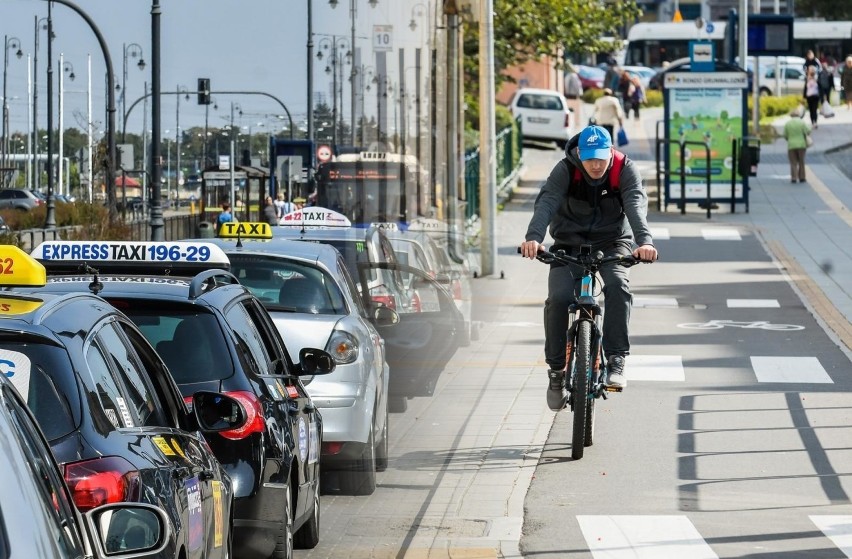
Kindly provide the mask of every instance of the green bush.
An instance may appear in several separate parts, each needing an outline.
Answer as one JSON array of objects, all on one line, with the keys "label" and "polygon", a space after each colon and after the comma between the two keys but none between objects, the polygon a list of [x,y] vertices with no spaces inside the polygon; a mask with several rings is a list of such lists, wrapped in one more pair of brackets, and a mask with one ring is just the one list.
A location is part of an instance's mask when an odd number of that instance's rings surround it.
[{"label": "green bush", "polygon": [[583,94],[582,98],[584,102],[592,104],[599,98],[603,95],[603,90],[595,88],[593,89],[586,89]]},{"label": "green bush", "polygon": [[661,91],[657,90],[646,90],[645,95],[646,99],[644,105],[646,107],[659,107],[663,106],[663,95]]},{"label": "green bush", "polygon": [[[803,103],[802,98],[796,95],[790,95],[781,97],[769,96],[761,96],[759,106],[760,119],[788,115],[794,108]],[[748,114],[751,115],[753,111],[753,97],[749,95],[748,102]]]}]

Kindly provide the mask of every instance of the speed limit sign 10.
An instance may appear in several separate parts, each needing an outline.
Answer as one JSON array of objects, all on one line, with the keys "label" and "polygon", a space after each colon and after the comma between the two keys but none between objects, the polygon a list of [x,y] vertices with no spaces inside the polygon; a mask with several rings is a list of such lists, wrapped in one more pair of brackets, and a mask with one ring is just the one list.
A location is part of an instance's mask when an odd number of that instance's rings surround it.
[{"label": "speed limit sign 10", "polygon": [[373,40],[373,51],[392,51],[392,25],[374,25]]},{"label": "speed limit sign 10", "polygon": [[318,162],[322,163],[330,161],[332,156],[332,151],[330,145],[319,145],[317,148],[316,154]]}]

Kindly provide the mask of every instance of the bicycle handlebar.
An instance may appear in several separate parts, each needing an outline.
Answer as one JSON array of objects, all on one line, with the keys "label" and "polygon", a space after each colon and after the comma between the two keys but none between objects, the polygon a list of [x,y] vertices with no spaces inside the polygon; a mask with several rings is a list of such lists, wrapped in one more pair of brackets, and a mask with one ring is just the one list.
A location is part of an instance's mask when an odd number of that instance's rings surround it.
[{"label": "bicycle handlebar", "polygon": [[[590,254],[586,255],[581,254],[577,257],[566,254],[563,250],[559,250],[553,253],[543,249],[537,253],[536,259],[541,262],[549,264],[555,261],[564,264],[574,264],[590,268],[596,271],[606,264],[615,263],[625,267],[629,267],[641,263],[651,263],[651,261],[638,259],[631,254],[605,257],[601,251],[597,251],[594,255]],[[521,249],[519,246],[516,251],[521,255]]]}]

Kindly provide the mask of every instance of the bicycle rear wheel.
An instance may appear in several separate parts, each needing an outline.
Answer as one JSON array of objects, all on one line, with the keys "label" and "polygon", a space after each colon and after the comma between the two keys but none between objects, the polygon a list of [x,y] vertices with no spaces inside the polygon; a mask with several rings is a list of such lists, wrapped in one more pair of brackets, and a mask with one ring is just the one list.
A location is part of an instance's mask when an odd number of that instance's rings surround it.
[{"label": "bicycle rear wheel", "polygon": [[575,364],[572,381],[574,410],[572,441],[572,459],[581,459],[583,456],[587,433],[587,422],[590,412],[593,416],[593,403],[589,397],[589,371],[592,364],[591,359],[591,323],[584,320],[577,323],[577,335],[573,350],[575,358],[573,363]]}]

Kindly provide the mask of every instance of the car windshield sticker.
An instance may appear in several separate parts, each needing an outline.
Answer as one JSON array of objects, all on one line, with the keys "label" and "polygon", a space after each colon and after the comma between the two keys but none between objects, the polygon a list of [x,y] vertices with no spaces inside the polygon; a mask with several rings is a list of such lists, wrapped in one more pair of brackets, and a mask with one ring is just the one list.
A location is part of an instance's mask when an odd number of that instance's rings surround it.
[{"label": "car windshield sticker", "polygon": [[119,411],[125,427],[133,427],[134,423],[131,415],[125,401],[123,397],[116,396],[116,402],[119,408]]},{"label": "car windshield sticker", "polygon": [[204,531],[204,526],[202,510],[202,498],[199,483],[197,478],[193,477],[186,481],[185,485],[187,497],[188,521],[188,548],[192,551],[199,549],[203,543]]},{"label": "car windshield sticker", "polygon": [[171,444],[174,449],[177,453],[179,455],[185,459],[186,459],[186,456],[184,452],[180,446],[177,440],[178,439],[173,438],[172,440],[171,438]]},{"label": "car windshield sticker", "polygon": [[19,352],[2,349],[0,349],[0,375],[4,376],[10,380],[25,401],[27,401],[28,397],[30,380],[31,362],[28,356]]},{"label": "car windshield sticker", "polygon": [[221,547],[223,544],[223,531],[224,519],[222,493],[222,482],[215,480],[212,483],[212,487],[214,507],[214,547]]},{"label": "car windshield sticker", "polygon": [[267,385],[275,400],[281,400],[282,398],[281,394],[280,394],[276,388],[276,383],[271,381],[267,381]]},{"label": "car windshield sticker", "polygon": [[299,397],[299,393],[297,388],[291,385],[287,385],[287,394],[288,394],[290,398],[297,398]]},{"label": "car windshield sticker", "polygon": [[306,422],[304,417],[299,417],[298,440],[300,458],[304,463],[307,459],[308,453],[308,432]]},{"label": "car windshield sticker", "polygon": [[151,439],[160,450],[167,456],[176,456],[175,452],[162,436],[156,436]]},{"label": "car windshield sticker", "polygon": [[319,436],[318,429],[316,422],[312,421],[309,426],[310,428],[310,443],[308,463],[310,464],[317,463],[319,459]]}]

